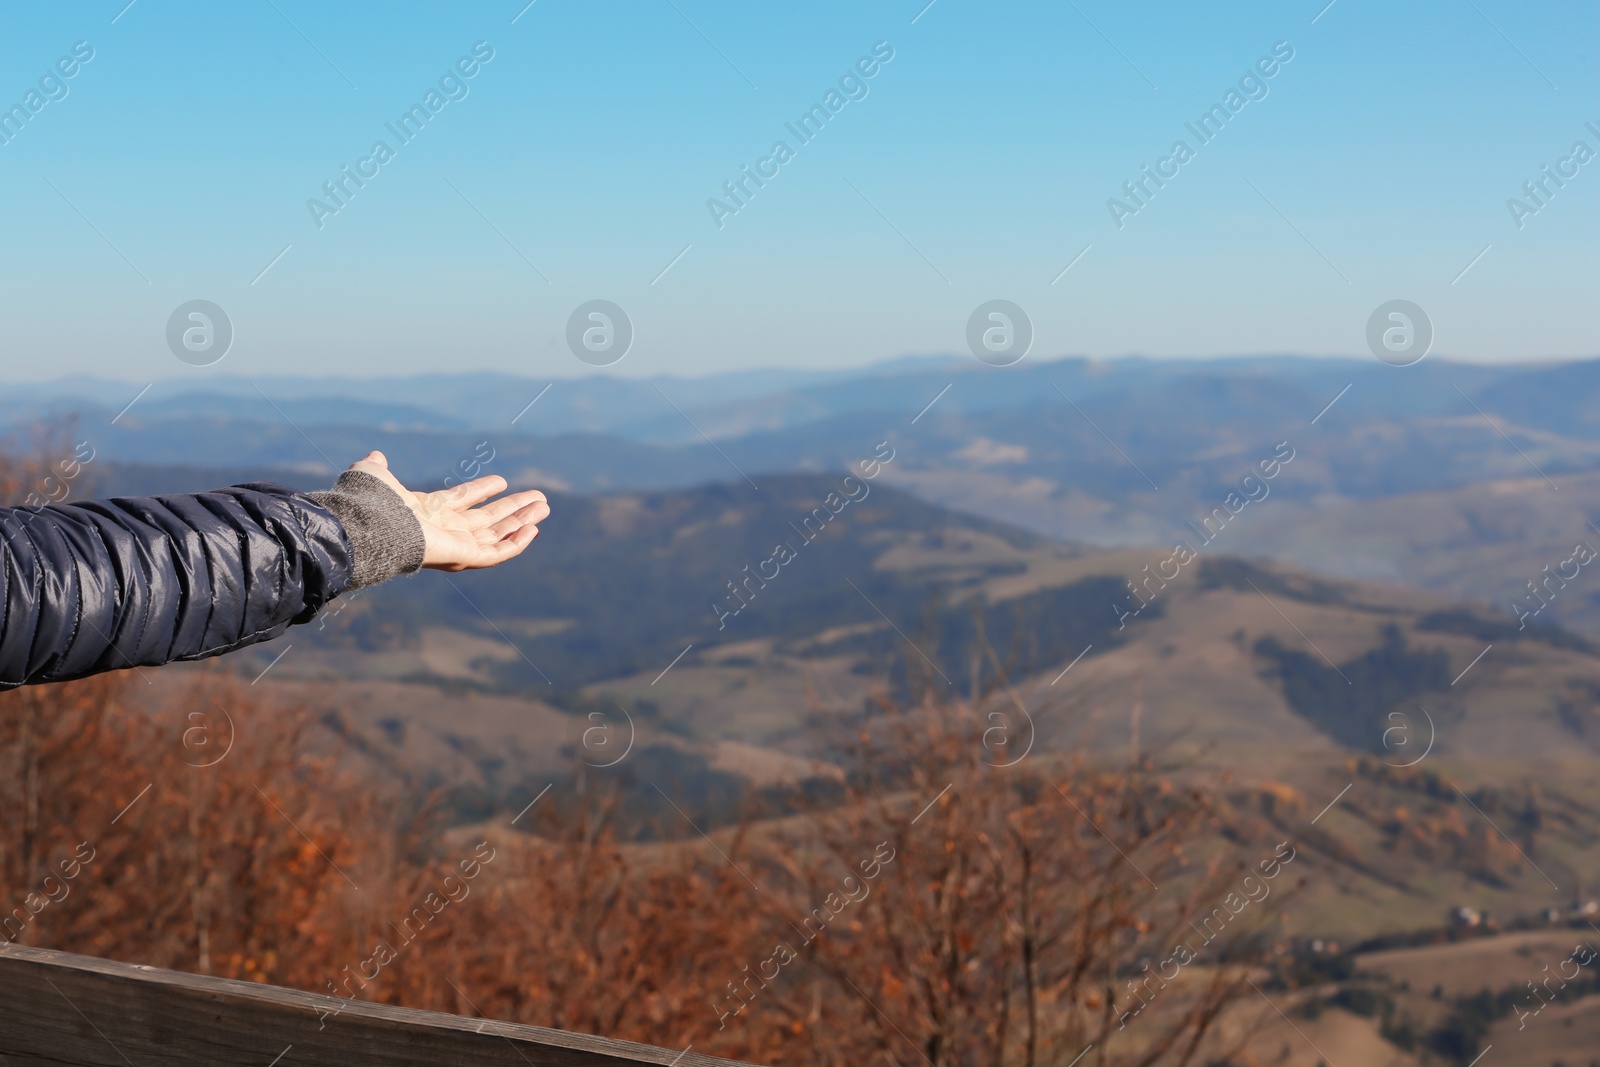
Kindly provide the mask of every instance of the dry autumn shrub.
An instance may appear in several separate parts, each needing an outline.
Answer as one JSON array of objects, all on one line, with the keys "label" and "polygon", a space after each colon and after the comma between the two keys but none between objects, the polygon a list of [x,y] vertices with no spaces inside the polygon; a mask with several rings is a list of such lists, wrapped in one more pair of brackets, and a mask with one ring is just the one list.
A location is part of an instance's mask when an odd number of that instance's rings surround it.
[{"label": "dry autumn shrub", "polygon": [[302,986],[320,972],[316,962],[349,953],[350,886],[342,873],[370,868],[371,800],[307,740],[315,725],[304,712],[268,707],[250,698],[243,683],[214,670],[169,691],[156,711],[139,692],[145,672],[129,671],[55,685],[25,687],[0,696],[0,803],[26,813],[20,836],[0,841],[0,890],[11,940],[197,972]]},{"label": "dry autumn shrub", "polygon": [[[959,704],[883,710],[860,753],[862,773],[836,808],[701,841],[621,844],[609,823],[616,797],[596,794],[546,808],[537,833],[423,837],[394,826],[372,783],[340,767],[306,715],[260,706],[241,683],[215,670],[185,684],[156,715],[129,700],[143,683],[135,672],[0,694],[0,802],[23,815],[0,841],[0,883],[15,940],[149,964],[639,1040],[768,1063],[841,1065],[925,1058],[935,1065],[1057,1063],[1091,1044],[1108,1051],[1105,1064],[1197,1063],[1219,1014],[1245,990],[1239,947],[1248,930],[1232,929],[1180,983],[1132,986],[1240,876],[1227,863],[1191,863],[1184,844],[1207,829],[1207,800],[1137,768],[1114,774],[1044,764],[998,769],[985,763],[972,708]],[[1158,989],[1150,1010],[1125,1028],[1122,1014]]]},{"label": "dry autumn shrub", "polygon": [[1201,861],[1199,844],[1216,826],[1208,797],[1155,772],[1147,761],[1113,773],[1039,758],[997,767],[982,743],[982,703],[940,697],[911,706],[883,705],[862,737],[845,802],[783,835],[764,835],[750,866],[783,903],[781,916],[765,925],[766,940],[717,996],[718,1012],[733,1009],[726,1026],[697,1047],[765,1062],[842,1065],[926,1061],[937,1066],[1067,1063],[1092,1044],[1098,1050],[1086,1064],[1202,1064],[1225,1056],[1244,1039],[1235,1027],[1224,1041],[1216,1025],[1228,1007],[1251,993],[1244,971],[1268,914],[1263,908],[1218,935],[1176,981],[1154,979],[1150,969],[1191,933],[1234,888],[1257,853]]},{"label": "dry autumn shrub", "polygon": [[465,910],[452,930],[451,959],[479,1012],[490,1016],[671,1046],[695,1040],[714,1022],[706,1008],[709,977],[737,966],[754,923],[745,896],[750,890],[736,872],[694,844],[675,842],[642,845],[620,843],[612,823],[618,798],[614,792],[584,792],[564,806],[546,801],[532,837],[506,842],[477,907]]}]

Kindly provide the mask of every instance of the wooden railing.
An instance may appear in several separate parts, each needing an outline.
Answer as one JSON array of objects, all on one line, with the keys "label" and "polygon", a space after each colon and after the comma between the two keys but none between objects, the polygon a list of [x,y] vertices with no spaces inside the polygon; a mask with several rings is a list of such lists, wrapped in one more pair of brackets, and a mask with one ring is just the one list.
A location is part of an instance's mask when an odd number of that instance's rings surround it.
[{"label": "wooden railing", "polygon": [[466,1064],[494,1067],[614,1067],[647,1064],[675,1067],[739,1067],[730,1061],[703,1056],[691,1049],[665,1049],[588,1035],[337,998],[280,987],[195,975],[10,944],[0,944],[0,1064],[34,1067],[212,1067],[219,1064],[243,1067],[295,1067],[306,1064],[379,1064],[415,1067]]}]

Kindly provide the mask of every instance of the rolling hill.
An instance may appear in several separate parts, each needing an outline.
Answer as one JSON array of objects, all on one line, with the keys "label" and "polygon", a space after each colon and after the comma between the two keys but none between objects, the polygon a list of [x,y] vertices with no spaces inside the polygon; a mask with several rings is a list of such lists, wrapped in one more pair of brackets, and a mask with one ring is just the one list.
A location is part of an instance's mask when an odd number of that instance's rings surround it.
[{"label": "rolling hill", "polygon": [[[840,741],[872,720],[874,697],[980,698],[994,730],[974,739],[997,769],[1018,760],[1152,761],[1225,788],[1235,808],[1223,835],[1295,834],[1312,851],[1310,904],[1290,925],[1307,934],[1361,937],[1436,923],[1457,903],[1512,916],[1568,904],[1600,881],[1600,842],[1588,813],[1600,799],[1600,693],[1596,644],[1553,626],[1510,631],[1484,607],[1416,588],[1341,579],[1203,550],[1170,581],[1155,580],[1167,552],[1084,549],[931,505],[881,484],[843,509],[721,629],[711,603],[837,487],[838,477],[793,475],[672,492],[558,497],[546,533],[525,558],[493,574],[419,575],[357,597],[286,641],[227,660],[281,699],[309,703],[361,753],[423,789],[442,790],[463,822],[517,809],[574,773],[623,785],[642,827],[655,805],[651,784],[667,790],[705,827],[754,811],[781,815],[789,790],[822,791],[851,770]],[[1148,605],[1135,616],[1134,579]]]}]

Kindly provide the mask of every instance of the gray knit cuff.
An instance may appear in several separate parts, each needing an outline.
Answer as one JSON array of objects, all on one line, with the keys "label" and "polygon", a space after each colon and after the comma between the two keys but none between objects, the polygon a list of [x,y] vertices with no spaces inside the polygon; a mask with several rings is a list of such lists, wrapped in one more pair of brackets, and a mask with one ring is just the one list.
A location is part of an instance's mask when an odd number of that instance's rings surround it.
[{"label": "gray knit cuff", "polygon": [[334,514],[344,528],[353,548],[352,577],[348,591],[377,584],[396,576],[414,572],[422,567],[426,542],[421,524],[404,500],[383,481],[363,471],[346,470],[332,489],[308,494],[312,500]]}]

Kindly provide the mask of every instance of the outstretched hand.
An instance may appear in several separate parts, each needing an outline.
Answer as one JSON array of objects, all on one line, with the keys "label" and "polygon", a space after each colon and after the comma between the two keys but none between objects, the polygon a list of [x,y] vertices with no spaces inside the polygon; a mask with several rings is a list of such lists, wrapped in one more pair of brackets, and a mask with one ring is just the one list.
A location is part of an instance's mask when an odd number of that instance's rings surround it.
[{"label": "outstretched hand", "polygon": [[387,484],[406,501],[421,525],[425,539],[424,567],[452,571],[493,567],[520,554],[538,536],[538,524],[551,513],[544,493],[529,489],[490,501],[508,488],[506,481],[497,475],[485,476],[439,492],[411,492],[390,472],[385,455],[375,450],[349,468],[370,474]]}]

